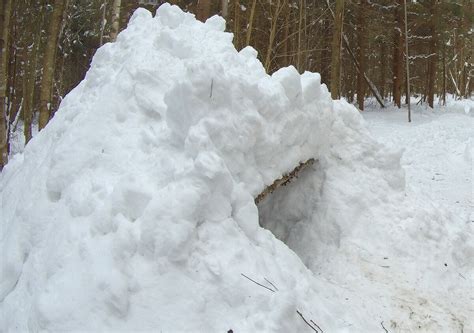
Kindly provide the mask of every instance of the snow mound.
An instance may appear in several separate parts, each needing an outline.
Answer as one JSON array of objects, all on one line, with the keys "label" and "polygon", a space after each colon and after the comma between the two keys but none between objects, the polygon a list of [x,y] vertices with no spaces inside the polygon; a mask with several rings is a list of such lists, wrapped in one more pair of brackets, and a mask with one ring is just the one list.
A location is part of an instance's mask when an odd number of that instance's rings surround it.
[{"label": "snow mound", "polygon": [[[203,24],[176,7],[165,4],[159,8],[155,17],[142,8],[135,12],[127,29],[118,36],[117,42],[100,48],[84,81],[66,97],[52,121],[5,170],[1,177],[2,250],[1,304],[3,325],[8,329],[40,330],[147,329],[173,331],[279,330],[287,332],[305,326],[295,309],[309,314],[306,298],[315,292],[310,287],[311,274],[296,256],[269,232],[259,227],[258,212],[253,198],[274,180],[308,158],[318,157],[335,117],[329,95],[318,74],[310,73],[299,75],[293,67],[283,69],[271,76],[267,75],[252,48],[236,51],[232,43],[232,35],[224,32],[225,20],[215,16]],[[278,289],[278,294],[260,287],[242,275],[260,281],[270,280]]]},{"label": "snow mound", "polygon": [[[380,320],[400,320],[399,303],[387,304],[387,297],[410,291],[417,303],[410,283],[385,294],[392,276],[404,281],[402,265],[416,258],[402,247],[430,240],[421,250],[426,257],[419,269],[431,268],[429,261],[459,241],[458,265],[469,267],[467,259],[474,251],[455,230],[443,239],[443,220],[423,202],[423,209],[397,209],[397,204],[404,203],[405,187],[399,152],[391,152],[370,137],[357,110],[344,102],[333,102],[317,73],[299,74],[292,66],[267,76],[252,47],[236,52],[222,18],[212,17],[204,24],[174,6],[163,4],[154,18],[147,10],[138,9],[116,42],[98,49],[86,78],[64,99],[53,120],[28,145],[23,154],[15,156],[0,176],[1,242],[0,312],[3,330],[55,331],[76,330],[144,330],[182,332],[257,332],[302,332],[309,329],[299,314],[320,324],[325,331],[380,331]],[[318,161],[287,187],[266,199],[258,210],[253,200],[266,186],[310,157]],[[394,271],[378,271],[361,260],[386,252],[394,262]],[[353,292],[350,297],[359,302],[347,303],[350,284],[377,285],[373,292]],[[415,318],[412,327],[427,324]],[[420,222],[427,232],[416,233]],[[455,318],[465,320],[464,311]],[[385,303],[389,309],[377,311]],[[428,279],[440,279],[434,273]],[[407,278],[420,279],[418,274]]]}]

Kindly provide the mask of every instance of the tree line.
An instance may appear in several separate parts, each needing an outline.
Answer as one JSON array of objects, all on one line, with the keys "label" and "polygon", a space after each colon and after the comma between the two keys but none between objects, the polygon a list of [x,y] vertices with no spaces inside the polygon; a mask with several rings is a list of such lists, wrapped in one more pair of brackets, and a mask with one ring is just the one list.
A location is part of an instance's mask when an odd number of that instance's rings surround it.
[{"label": "tree line", "polygon": [[0,169],[7,163],[11,135],[19,126],[23,128],[25,145],[31,138],[34,132],[43,128],[54,115],[63,97],[83,79],[96,50],[105,43],[114,41],[118,33],[125,27],[133,11],[140,6],[153,11],[164,2],[169,2],[193,13],[202,21],[217,13],[227,19],[227,30],[234,34],[234,45],[239,50],[249,45],[256,49],[265,68],[270,73],[284,66],[293,65],[299,72],[314,71],[321,73],[322,81],[330,87],[333,99],[343,97],[363,110],[367,97],[375,97],[381,106],[391,102],[400,107],[406,100],[407,87],[405,41],[409,47],[410,88],[418,103],[426,103],[433,108],[436,95],[444,104],[448,93],[460,98],[466,98],[472,95],[474,72],[473,56],[474,20],[474,8],[472,0],[407,0],[407,35],[405,31],[404,0],[175,0],[171,1],[151,0],[0,0]]}]

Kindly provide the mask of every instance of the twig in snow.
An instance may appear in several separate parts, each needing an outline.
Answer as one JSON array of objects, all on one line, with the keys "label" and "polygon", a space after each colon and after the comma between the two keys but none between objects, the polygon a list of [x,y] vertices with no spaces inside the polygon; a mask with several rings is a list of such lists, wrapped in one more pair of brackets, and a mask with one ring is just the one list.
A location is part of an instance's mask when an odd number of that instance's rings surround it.
[{"label": "twig in snow", "polygon": [[322,333],[324,332],[318,324],[317,324],[312,320],[309,321],[316,326]]},{"label": "twig in snow", "polygon": [[273,283],[266,278],[264,276],[265,281],[267,281],[272,287],[273,285],[273,287],[277,292],[279,290]]},{"label": "twig in snow", "polygon": [[[319,333],[319,331],[313,326],[308,322],[299,310],[296,310],[296,311],[298,314],[303,320],[314,332]],[[323,332],[322,329],[321,332]]]},{"label": "twig in snow", "polygon": [[276,291],[264,285],[259,283],[245,275],[246,274],[241,273],[241,275],[249,280],[262,287],[273,292],[274,292]]},{"label": "twig in snow", "polygon": [[305,162],[302,162],[297,166],[290,172],[285,174],[280,178],[276,180],[270,185],[265,188],[255,199],[255,203],[257,204],[263,200],[267,195],[272,193],[281,186],[284,186],[291,182],[292,179],[297,178],[300,172],[307,168],[315,163],[315,159],[311,158]]},{"label": "twig in snow", "polygon": [[210,93],[209,98],[212,98],[213,90],[213,78],[211,81]]},{"label": "twig in snow", "polygon": [[386,333],[389,333],[387,329],[384,327],[383,322],[382,320],[381,323],[380,323],[382,327]]}]

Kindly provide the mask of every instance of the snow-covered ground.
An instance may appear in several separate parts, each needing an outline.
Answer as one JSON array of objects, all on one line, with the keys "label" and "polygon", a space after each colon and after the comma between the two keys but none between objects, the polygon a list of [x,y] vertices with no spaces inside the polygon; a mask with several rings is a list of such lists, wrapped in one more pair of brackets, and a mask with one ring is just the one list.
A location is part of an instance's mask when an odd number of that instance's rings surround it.
[{"label": "snow-covered ground", "polygon": [[[334,331],[363,332],[383,331],[382,325],[391,332],[473,332],[473,287],[474,245],[472,215],[472,142],[474,125],[472,113],[466,114],[463,108],[441,108],[434,113],[418,107],[414,112],[412,124],[407,123],[406,111],[397,111],[391,108],[364,112],[365,124],[377,140],[384,143],[383,152],[375,153],[376,148],[365,147],[364,139],[354,146],[349,138],[341,138],[333,156],[326,156],[311,174],[306,174],[260,206],[261,221],[296,252],[324,285],[321,297],[335,298],[341,301]],[[398,159],[396,151],[403,152],[400,160],[405,176],[403,184],[399,184]]]},{"label": "snow-covered ground", "polygon": [[454,213],[472,222],[474,209],[473,196],[473,165],[472,161],[474,149],[474,101],[466,101],[462,103],[451,101],[447,107],[436,107],[434,112],[427,109],[415,108],[411,125],[407,121],[407,114],[406,109],[401,111],[391,108],[387,110],[375,110],[362,113],[367,125],[373,135],[380,141],[390,146],[405,149],[402,158],[402,165],[406,171],[408,190],[413,191],[413,195],[429,196],[438,205],[445,206]]},{"label": "snow-covered ground", "polygon": [[[99,49],[84,81],[66,97],[48,126],[14,157],[0,175],[0,250],[2,254],[0,285],[0,331],[100,331],[227,332],[305,332],[318,325],[326,332],[472,332],[474,252],[472,212],[472,115],[454,106],[444,114],[415,113],[413,124],[405,124],[402,112],[390,111],[366,112],[363,118],[354,107],[342,101],[332,101],[318,74],[299,74],[292,66],[267,76],[252,47],[237,52],[232,45],[232,35],[223,32],[226,23],[216,16],[203,24],[168,3],[159,8],[155,17],[140,8],[116,41]],[[253,200],[266,186],[311,157],[317,161],[286,186],[281,187],[256,206]]]},{"label": "snow-covered ground", "polygon": [[[429,109],[415,106],[411,125],[407,121],[407,109],[400,111],[394,108],[363,113],[368,128],[377,139],[391,147],[404,149],[401,162],[406,174],[406,188],[407,198],[428,200],[445,214],[448,223],[444,225],[445,230],[439,230],[438,238],[448,238],[452,227],[463,224],[467,225],[466,234],[459,234],[459,243],[451,243],[451,251],[431,264],[434,269],[442,271],[443,279],[457,279],[459,291],[465,294],[465,304],[460,306],[465,308],[467,316],[462,320],[456,315],[453,297],[424,299],[412,303],[424,314],[420,316],[410,303],[402,305],[408,316],[407,320],[413,320],[425,323],[435,320],[441,313],[430,307],[430,303],[443,304],[441,312],[448,314],[438,328],[433,327],[433,331],[454,332],[474,332],[474,292],[473,285],[474,277],[472,268],[474,264],[474,242],[472,230],[474,229],[474,165],[473,161],[474,151],[474,101],[450,101],[447,107],[436,107],[434,112]],[[449,287],[432,281],[431,287],[433,291],[451,294],[453,286]],[[390,284],[397,285],[394,279]],[[417,252],[416,248],[409,250]]]}]

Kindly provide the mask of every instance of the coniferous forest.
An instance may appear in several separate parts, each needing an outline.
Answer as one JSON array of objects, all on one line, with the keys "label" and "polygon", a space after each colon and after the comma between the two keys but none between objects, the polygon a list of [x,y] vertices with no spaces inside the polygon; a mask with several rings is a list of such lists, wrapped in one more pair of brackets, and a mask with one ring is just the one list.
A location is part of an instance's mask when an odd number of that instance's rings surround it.
[{"label": "coniferous forest", "polygon": [[[407,1],[407,37],[405,33],[404,0],[322,0],[318,1],[298,0],[196,0],[192,1],[176,0],[170,2],[194,14],[201,22],[213,15],[221,15],[227,19],[227,30],[234,34],[234,45],[238,50],[250,45],[256,49],[265,68],[270,73],[284,66],[293,65],[299,72],[314,71],[321,73],[322,81],[329,87],[333,98],[343,97],[363,110],[366,99],[373,96],[381,107],[392,102],[399,107],[406,102],[407,83],[405,50],[408,45],[411,96],[417,97],[416,103],[426,103],[432,107],[437,95],[442,104],[448,93],[460,98],[470,96],[473,89],[473,43],[474,3],[468,0],[435,0]],[[24,124],[24,138],[27,143],[37,130],[41,130],[54,115],[62,98],[84,78],[95,52],[102,44],[113,41],[121,30],[125,28],[132,13],[140,6],[153,11],[164,1],[145,0],[2,0],[0,21],[1,35],[0,102],[0,148],[3,166],[7,161],[11,134],[20,121]]]}]

